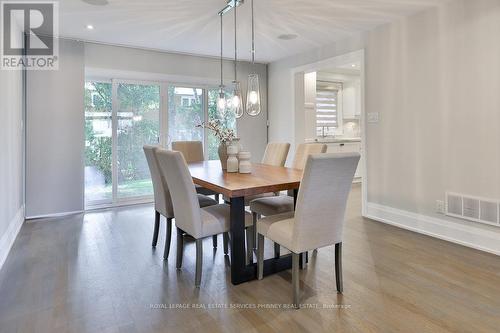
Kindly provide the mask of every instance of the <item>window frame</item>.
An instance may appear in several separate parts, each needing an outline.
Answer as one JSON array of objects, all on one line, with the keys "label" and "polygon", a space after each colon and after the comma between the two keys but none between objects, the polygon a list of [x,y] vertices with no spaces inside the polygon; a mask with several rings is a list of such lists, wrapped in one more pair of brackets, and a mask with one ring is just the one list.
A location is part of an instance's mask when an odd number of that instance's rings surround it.
[{"label": "window frame", "polygon": [[[337,86],[337,92],[336,115],[336,119],[337,125],[333,130],[333,135],[328,135],[324,137],[330,136],[343,135],[343,83],[338,81],[322,80],[316,79],[316,95],[318,90],[318,82],[330,84]],[[317,103],[316,96],[314,105],[315,109],[315,128],[316,138],[324,138],[318,135],[318,129],[322,126],[318,126],[317,119],[318,112],[317,109]]]}]

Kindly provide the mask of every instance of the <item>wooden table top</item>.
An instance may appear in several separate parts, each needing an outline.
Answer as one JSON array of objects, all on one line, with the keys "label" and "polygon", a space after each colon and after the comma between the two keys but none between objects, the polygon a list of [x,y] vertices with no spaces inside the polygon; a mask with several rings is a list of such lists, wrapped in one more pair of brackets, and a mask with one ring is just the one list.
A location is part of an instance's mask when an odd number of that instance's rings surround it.
[{"label": "wooden table top", "polygon": [[220,161],[215,160],[193,163],[189,163],[189,169],[194,183],[203,187],[224,195],[230,198],[235,197],[240,197],[264,193],[280,191],[299,188],[302,177],[302,170],[261,164],[252,163],[252,173],[248,174],[232,173],[227,173],[221,169]]}]

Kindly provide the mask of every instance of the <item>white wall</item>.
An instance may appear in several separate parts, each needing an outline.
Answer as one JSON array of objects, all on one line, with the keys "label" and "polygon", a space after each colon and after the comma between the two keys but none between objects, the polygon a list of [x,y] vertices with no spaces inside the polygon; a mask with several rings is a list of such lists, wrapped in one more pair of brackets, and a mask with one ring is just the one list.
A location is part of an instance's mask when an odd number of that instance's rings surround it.
[{"label": "white wall", "polygon": [[26,175],[26,214],[27,218],[81,211],[83,210],[84,170],[83,164],[84,134],[84,114],[83,110],[84,92],[84,43],[61,39],[59,46],[59,71],[29,71],[27,77],[27,124]]},{"label": "white wall", "polygon": [[500,81],[500,44],[497,39],[500,29],[500,2],[492,0],[480,0],[474,1],[458,0],[442,6],[384,26],[353,39],[270,64],[269,75],[270,140],[294,140],[288,125],[293,118],[291,68],[364,48],[366,72],[365,93],[365,112],[380,112],[379,124],[368,124],[366,130],[369,216],[386,222],[474,247],[500,254],[500,228],[492,227],[445,217],[435,213],[435,201],[443,199],[446,190],[490,198],[500,199]]},{"label": "white wall", "polygon": [[[1,267],[20,228],[24,220],[23,170],[23,94],[22,71],[17,71],[0,70],[0,267]],[[21,31],[16,35],[21,39]]]},{"label": "white wall", "polygon": [[[90,69],[89,74],[98,75],[101,68],[103,72],[109,73],[109,70],[114,70],[117,75],[135,76],[134,78],[157,80],[168,80],[174,82],[198,84],[208,84],[218,87],[220,78],[220,64],[219,59],[215,58],[185,55],[130,48],[90,43],[85,44],[85,66]],[[262,64],[253,65],[247,62],[238,62],[237,75],[242,85],[243,97],[246,101],[247,77],[254,69],[259,75],[261,87],[261,96],[262,110],[259,116],[251,117],[246,114],[237,121],[238,135],[244,148],[252,153],[252,160],[261,161],[267,142],[267,66]],[[224,61],[224,84],[229,85],[234,76],[233,61]]]}]

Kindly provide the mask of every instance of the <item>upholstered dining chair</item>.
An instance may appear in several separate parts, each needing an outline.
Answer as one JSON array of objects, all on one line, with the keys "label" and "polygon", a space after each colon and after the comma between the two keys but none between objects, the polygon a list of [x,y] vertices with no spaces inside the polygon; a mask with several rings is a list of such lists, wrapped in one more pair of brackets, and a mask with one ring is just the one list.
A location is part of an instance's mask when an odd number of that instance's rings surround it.
[{"label": "upholstered dining chair", "polygon": [[289,152],[290,144],[288,143],[281,143],[273,142],[267,144],[261,163],[264,164],[276,166],[284,166]]},{"label": "upholstered dining chair", "polygon": [[[293,193],[288,193],[288,195],[273,196],[255,199],[250,202],[250,209],[253,214],[268,216],[282,213],[295,210],[294,209]],[[308,155],[325,153],[328,145],[316,143],[318,144],[299,144],[292,164],[292,168],[304,170]]]},{"label": "upholstered dining chair", "polygon": [[[187,163],[191,163],[200,162],[204,161],[203,145],[201,141],[172,141],[172,150],[181,152],[183,155]],[[219,193],[212,191],[201,186],[195,184],[195,186],[197,193],[205,195],[213,195],[218,204],[220,196]],[[213,236],[213,247],[216,248],[217,246],[217,236]]]},{"label": "upholstered dining chair", "polygon": [[[165,176],[171,194],[174,212],[176,212],[175,221],[177,229],[177,257],[176,266],[179,270],[182,266],[183,252],[183,234],[187,234],[193,237],[196,241],[196,259],[195,286],[199,287],[201,282],[203,253],[202,244],[202,240],[207,237],[229,232],[230,228],[230,206],[226,204],[219,204],[201,208],[196,197],[196,191],[187,165],[185,160],[180,152],[176,151],[159,150],[157,153],[160,168]],[[246,227],[252,227],[251,215],[246,212],[245,221]]]},{"label": "upholstered dining chair", "polygon": [[[294,204],[293,191],[289,191],[288,195],[271,196],[258,198],[255,199],[250,202],[250,210],[253,216],[254,228],[256,231],[256,224],[258,219],[262,216],[269,216],[289,212],[294,210]],[[292,168],[303,170],[309,155],[316,154],[325,153],[327,149],[327,144],[318,143],[304,144],[306,143],[298,145],[292,164]],[[275,245],[275,256],[279,257],[279,246]],[[256,245],[257,241],[254,241],[254,245]]]},{"label": "upholstered dining chair", "polygon": [[[160,223],[160,215],[163,215],[166,219],[166,239],[164,253],[164,260],[168,259],[170,248],[171,239],[172,221],[174,214],[171,196],[166,182],[160,170],[156,154],[159,148],[158,146],[145,145],[143,148],[151,175],[153,186],[155,210],[155,222],[153,235],[152,246],[156,248],[159,233]],[[200,206],[204,207],[217,204],[216,201],[206,196],[200,194],[196,196]]]},{"label": "upholstered dining chair", "polygon": [[310,155],[307,161],[298,195],[295,212],[289,212],[262,218],[257,225],[258,241],[257,261],[258,271],[258,278],[263,279],[264,236],[286,248],[292,252],[292,272],[293,302],[295,307],[299,307],[299,254],[311,250],[335,244],[335,270],[337,291],[341,293],[343,289],[342,274],[342,257],[341,252],[346,205],[356,168],[360,158],[359,153],[340,153],[335,154],[326,154]]}]

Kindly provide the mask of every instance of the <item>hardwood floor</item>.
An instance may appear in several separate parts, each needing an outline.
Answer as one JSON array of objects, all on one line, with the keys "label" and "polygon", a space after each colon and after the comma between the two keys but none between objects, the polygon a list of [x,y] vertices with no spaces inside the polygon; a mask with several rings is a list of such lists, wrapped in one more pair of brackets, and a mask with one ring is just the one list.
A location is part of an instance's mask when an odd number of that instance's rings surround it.
[{"label": "hardwood floor", "polygon": [[[175,234],[172,238],[172,250],[168,261],[162,261],[165,227],[163,219],[157,250],[151,248],[154,219],[153,206],[128,207],[24,225],[0,274],[0,332],[258,332],[322,332],[498,332],[500,325],[500,257],[488,254],[365,219],[360,217],[360,188],[355,185],[350,197],[343,250],[344,295],[336,294],[334,271],[334,247],[323,248],[311,255],[307,269],[301,271],[301,301],[321,309],[304,308],[300,310],[279,308],[179,309],[164,308],[172,304],[229,305],[233,304],[255,306],[287,304],[291,302],[291,272],[287,271],[256,281],[234,286],[230,283],[230,270],[222,250],[222,237],[219,237],[219,248],[214,253],[211,238],[204,241],[203,275],[201,289],[194,289],[195,249],[193,241],[187,243],[182,271],[175,270]],[[266,257],[273,254],[272,244],[266,244]],[[323,305],[334,308],[323,309]]]}]

